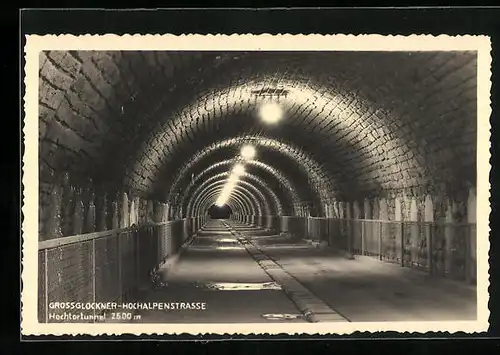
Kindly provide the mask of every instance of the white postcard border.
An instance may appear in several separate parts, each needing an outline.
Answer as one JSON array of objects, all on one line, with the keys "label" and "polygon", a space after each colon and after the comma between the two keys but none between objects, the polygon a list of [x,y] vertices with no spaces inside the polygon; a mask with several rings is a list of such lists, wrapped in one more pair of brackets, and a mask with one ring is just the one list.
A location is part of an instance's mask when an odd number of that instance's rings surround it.
[{"label": "white postcard border", "polygon": [[[22,271],[22,319],[21,326],[23,335],[116,335],[127,334],[144,335],[217,334],[224,335],[245,334],[350,334],[356,332],[368,332],[387,331],[424,333],[431,332],[480,332],[488,330],[489,265],[490,165],[490,132],[491,46],[489,36],[411,35],[407,36],[359,35],[250,35],[149,35],[89,35],[31,35],[26,37],[24,74],[25,92],[24,100],[25,116],[23,129],[25,149],[22,165],[23,174]],[[477,299],[478,321],[462,322],[373,322],[289,324],[285,323],[205,324],[107,324],[37,323],[37,288],[38,198],[38,66],[39,52],[43,50],[243,50],[304,51],[308,50],[363,51],[400,51],[471,50],[478,51],[477,105],[478,109],[477,158]]]}]

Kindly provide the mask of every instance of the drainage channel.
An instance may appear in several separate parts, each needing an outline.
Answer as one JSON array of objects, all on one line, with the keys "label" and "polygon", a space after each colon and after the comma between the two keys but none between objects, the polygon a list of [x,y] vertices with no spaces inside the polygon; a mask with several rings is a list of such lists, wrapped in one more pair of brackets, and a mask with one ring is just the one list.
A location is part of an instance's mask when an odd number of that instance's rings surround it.
[{"label": "drainage channel", "polygon": [[[343,317],[321,300],[313,294],[290,274],[280,265],[274,261],[247,237],[242,233],[233,228],[229,224],[223,221],[224,226],[232,233],[269,277],[282,287],[283,290],[303,315],[306,320],[310,322],[349,322],[349,320]],[[272,318],[273,314],[268,316]]]}]

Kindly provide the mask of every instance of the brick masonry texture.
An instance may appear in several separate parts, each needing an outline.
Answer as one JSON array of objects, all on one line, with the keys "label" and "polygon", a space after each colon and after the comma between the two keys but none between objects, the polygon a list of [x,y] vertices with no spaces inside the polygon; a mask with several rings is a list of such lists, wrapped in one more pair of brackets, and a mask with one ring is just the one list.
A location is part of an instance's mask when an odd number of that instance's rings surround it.
[{"label": "brick masonry texture", "polygon": [[[257,160],[245,161],[246,171],[256,176],[263,176],[260,180],[264,183],[276,194],[278,199],[283,204],[283,213],[287,215],[291,215],[295,214],[294,205],[301,202],[301,198],[297,193],[298,187],[293,186],[286,176],[276,169]],[[178,182],[183,185],[179,189],[182,193],[182,201],[187,201],[197,186],[210,177],[222,172],[227,172],[229,168],[236,164],[235,159],[227,159],[211,165],[201,170],[195,170],[192,174],[192,179],[183,179]]]},{"label": "brick masonry texture", "polygon": [[[221,141],[240,136],[265,136],[280,144],[264,146],[258,160],[275,168],[293,184],[300,199],[321,214],[322,202],[357,200],[362,204],[364,198],[386,198],[392,201],[398,195],[424,196],[430,193],[439,202],[449,198],[466,202],[467,188],[475,185],[476,125],[476,57],[474,52],[310,53],[236,53],[87,51],[75,52],[50,51],[40,53],[39,105],[40,180],[53,185],[57,176],[68,171],[80,185],[90,177],[98,185],[117,185],[145,198],[171,202],[172,194],[186,187],[192,173],[237,154],[238,144],[219,145]],[[244,93],[265,85],[282,87],[291,92],[306,92],[302,99],[286,106],[285,118],[278,128],[267,127],[258,123],[253,110],[257,99]],[[191,166],[187,165],[208,148],[218,144],[220,148]]]}]

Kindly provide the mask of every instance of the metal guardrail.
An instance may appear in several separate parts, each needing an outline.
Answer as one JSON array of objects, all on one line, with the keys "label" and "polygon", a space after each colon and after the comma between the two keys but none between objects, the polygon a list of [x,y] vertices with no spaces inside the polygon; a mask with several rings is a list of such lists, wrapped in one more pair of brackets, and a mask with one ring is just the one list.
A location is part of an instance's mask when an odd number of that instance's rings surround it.
[{"label": "metal guardrail", "polygon": [[476,224],[464,223],[420,222],[361,219],[344,219],[313,217],[283,216],[239,216],[240,220],[248,223],[249,219],[258,226],[271,229],[277,232],[287,232],[296,237],[325,242],[329,245],[356,255],[365,255],[378,258],[379,260],[399,264],[404,267],[410,267],[424,270],[433,275],[440,275],[472,283],[476,282]]},{"label": "metal guardrail", "polygon": [[[151,280],[151,271],[155,270],[170,256],[176,253],[184,242],[192,236],[205,222],[205,217],[199,217],[166,222],[86,234],[47,240],[39,242],[38,255],[38,314],[39,322],[53,322],[48,318],[63,317],[66,310],[49,307],[56,302],[103,303],[110,302],[122,302],[134,299],[142,288],[150,286]],[[95,322],[100,311],[91,309],[77,310],[83,314],[79,322]]]}]

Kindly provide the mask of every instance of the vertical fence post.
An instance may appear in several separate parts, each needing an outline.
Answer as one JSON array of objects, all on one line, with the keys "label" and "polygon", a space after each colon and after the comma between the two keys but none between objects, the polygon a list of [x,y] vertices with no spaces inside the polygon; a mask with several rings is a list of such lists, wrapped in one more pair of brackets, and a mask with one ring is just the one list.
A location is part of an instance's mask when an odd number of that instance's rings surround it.
[{"label": "vertical fence post", "polygon": [[135,250],[134,255],[135,253],[136,267],[136,282],[135,280],[137,291],[138,291],[141,284],[141,268],[140,247],[140,230],[141,229],[137,228],[134,234],[135,234]]},{"label": "vertical fence post", "polygon": [[[96,256],[95,243],[95,239],[96,238],[92,239],[92,280],[93,284],[92,288],[93,298],[93,302],[95,305],[96,301]],[[93,322],[95,322],[95,315],[96,311],[94,308],[93,313]]]},{"label": "vertical fence post", "polygon": [[121,240],[120,236],[117,232],[116,234],[118,251],[118,273],[119,301],[122,302],[123,300],[123,295],[122,274],[122,253]]},{"label": "vertical fence post", "polygon": [[45,276],[44,274],[45,286],[45,323],[48,323],[49,310],[48,289],[48,264],[47,259],[48,255],[48,251],[47,247],[44,251],[44,270]]},{"label": "vertical fence post", "polygon": [[345,220],[346,224],[347,244],[347,252],[350,254],[352,254],[351,243],[351,227],[350,220],[348,219]]},{"label": "vertical fence post", "polygon": [[401,266],[403,267],[405,266],[404,262],[405,252],[404,242],[405,238],[404,233],[404,222],[400,222],[400,230],[401,234],[400,239],[401,248],[400,252],[401,260]]},{"label": "vertical fence post", "polygon": [[434,229],[432,225],[430,224],[426,224],[425,226],[426,230],[426,234],[427,252],[427,258],[429,273],[433,275],[433,267],[434,269],[433,260],[433,233]]},{"label": "vertical fence post", "polygon": [[366,226],[365,221],[360,221],[361,225],[361,255],[365,255],[365,230]]},{"label": "vertical fence post", "polygon": [[306,216],[303,223],[303,235],[307,238],[309,238],[309,225],[310,225],[309,221],[309,217],[307,216]]},{"label": "vertical fence post", "polygon": [[378,245],[378,250],[379,260],[381,260],[383,259],[382,254],[382,246],[383,228],[383,223],[381,222],[377,222],[378,226],[378,241],[377,239]]},{"label": "vertical fence post", "polygon": [[326,218],[327,226],[327,238],[328,246],[331,246],[331,235],[330,222],[330,218]]},{"label": "vertical fence post", "polygon": [[465,235],[466,240],[465,241],[465,256],[464,260],[465,276],[465,280],[467,283],[471,283],[471,259],[470,255],[471,253],[471,238],[472,234],[471,232],[472,226],[468,224],[467,233],[465,233]]},{"label": "vertical fence post", "polygon": [[328,245],[330,245],[330,224],[328,216],[326,219],[325,217],[326,225],[326,234]]}]

